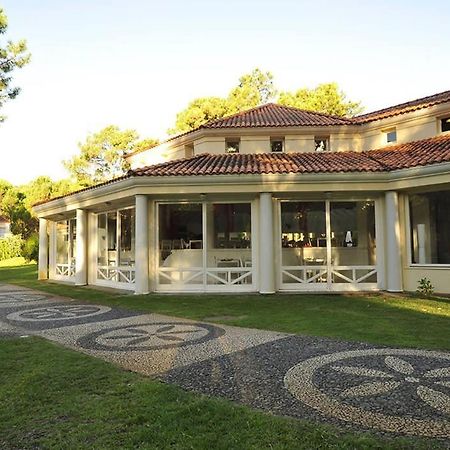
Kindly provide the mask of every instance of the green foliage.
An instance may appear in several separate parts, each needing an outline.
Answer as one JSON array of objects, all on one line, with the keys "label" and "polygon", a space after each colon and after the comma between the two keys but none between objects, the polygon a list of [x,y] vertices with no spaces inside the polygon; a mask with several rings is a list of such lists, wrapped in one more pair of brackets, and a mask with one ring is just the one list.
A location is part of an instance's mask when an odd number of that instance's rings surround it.
[{"label": "green foliage", "polygon": [[[9,40],[5,43],[0,43],[0,108],[2,108],[7,101],[16,97],[20,93],[20,88],[11,86],[12,78],[11,73],[17,68],[21,68],[27,64],[30,60],[30,55],[27,50],[26,41],[22,39],[15,42]],[[0,36],[6,33],[8,25],[7,17],[3,9],[0,6]],[[0,122],[4,120],[5,116],[0,116]]]},{"label": "green foliage", "polygon": [[38,261],[39,253],[39,235],[37,232],[33,232],[24,242],[22,248],[22,255],[28,263],[29,262],[34,261]]},{"label": "green foliage", "polygon": [[333,82],[318,85],[315,89],[301,88],[295,92],[281,92],[279,98],[278,102],[282,105],[295,107],[301,109],[320,112],[322,113],[344,117],[351,117],[361,112],[362,108],[360,102],[353,102],[347,99],[345,93],[339,89],[338,84]]},{"label": "green foliage", "polygon": [[275,98],[277,92],[274,87],[273,80],[273,75],[269,72],[263,72],[257,68],[250,73],[240,77],[238,86],[231,90],[227,99],[228,105],[228,113],[232,114],[251,108],[270,102]]},{"label": "green foliage", "polygon": [[425,278],[420,279],[418,283],[417,293],[418,293],[425,296],[429,296],[433,295],[435,289],[431,282],[428,278],[424,277]]},{"label": "green foliage", "polygon": [[110,125],[96,133],[90,134],[84,143],[79,143],[80,154],[74,156],[69,160],[63,162],[66,168],[79,185],[84,186],[89,186],[113,179],[124,175],[129,169],[129,164],[124,156],[136,150],[155,145],[159,142],[151,138],[138,142],[139,137],[137,132],[131,129],[121,130],[116,125]]},{"label": "green foliage", "polygon": [[78,184],[66,179],[60,180],[55,182],[49,176],[39,176],[26,185],[22,186],[21,190],[24,195],[24,205],[31,213],[32,206],[38,202],[50,200],[52,198],[58,197],[82,188]]},{"label": "green foliage", "polygon": [[189,103],[186,109],[177,114],[175,128],[168,130],[168,134],[174,134],[186,132],[194,129],[209,121],[218,119],[268,102],[275,98],[276,92],[273,83],[273,75],[269,72],[264,72],[257,68],[250,73],[240,77],[238,85],[231,90],[227,98],[211,97],[198,98]]},{"label": "green foliage", "polygon": [[15,235],[11,235],[1,238],[0,239],[0,261],[21,256],[23,241],[21,236]]},{"label": "green foliage", "polygon": [[[207,122],[233,114],[276,100],[277,92],[273,80],[273,75],[269,72],[264,72],[257,68],[250,73],[242,76],[239,80],[239,84],[231,90],[227,98],[213,97],[198,98],[189,103],[187,108],[177,114],[175,128],[168,130],[169,134],[183,133],[197,128]],[[302,88],[294,92],[281,92],[277,101],[280,104],[342,117],[350,117],[362,112],[361,102],[353,102],[347,99],[345,93],[333,82],[318,85],[315,89]]]},{"label": "green foliage", "polygon": [[227,100],[219,97],[207,97],[196,99],[189,103],[188,107],[184,110],[177,114],[175,128],[168,130],[168,134],[175,134],[187,132],[196,128],[207,122],[221,118],[228,114],[228,109]]}]

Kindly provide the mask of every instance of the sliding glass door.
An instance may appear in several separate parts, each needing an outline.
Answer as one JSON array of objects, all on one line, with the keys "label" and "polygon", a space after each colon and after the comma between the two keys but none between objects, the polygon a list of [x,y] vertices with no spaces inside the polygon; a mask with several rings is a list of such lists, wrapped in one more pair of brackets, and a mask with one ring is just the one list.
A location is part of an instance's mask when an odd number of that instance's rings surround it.
[{"label": "sliding glass door", "polygon": [[375,224],[374,201],[351,202],[327,201],[312,202],[281,202],[281,255],[280,288],[287,290],[349,291],[371,289],[377,288]]}]

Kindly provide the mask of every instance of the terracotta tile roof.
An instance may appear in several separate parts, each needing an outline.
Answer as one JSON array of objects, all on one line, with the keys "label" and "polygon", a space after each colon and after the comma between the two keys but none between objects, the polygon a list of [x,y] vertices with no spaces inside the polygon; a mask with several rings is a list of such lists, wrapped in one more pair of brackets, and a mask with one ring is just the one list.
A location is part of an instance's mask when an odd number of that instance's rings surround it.
[{"label": "terracotta tile roof", "polygon": [[404,103],[403,103],[376,111],[360,115],[353,118],[354,123],[360,124],[378,120],[426,108],[439,104],[447,102],[450,102],[450,90]]},{"label": "terracotta tile roof", "polygon": [[187,176],[249,174],[284,174],[358,172],[384,172],[399,169],[445,162],[450,162],[450,135],[445,135],[424,140],[362,152],[299,153],[224,154],[202,154],[186,159],[176,160],[129,171],[129,176]]},{"label": "terracotta tile roof", "polygon": [[143,177],[223,175],[270,174],[291,174],[314,173],[383,172],[442,163],[450,163],[450,133],[444,135],[418,141],[362,152],[299,153],[224,154],[203,154],[188,158],[176,160],[132,170],[126,175],[109,181],[58,197],[49,200],[36,203],[35,206],[75,194],[110,184],[136,176]]},{"label": "terracotta tile roof", "polygon": [[209,122],[199,127],[201,129],[258,127],[280,127],[303,126],[347,125],[352,123],[351,119],[310,111],[302,110],[297,108],[285,106],[273,103],[269,103],[233,115]]}]

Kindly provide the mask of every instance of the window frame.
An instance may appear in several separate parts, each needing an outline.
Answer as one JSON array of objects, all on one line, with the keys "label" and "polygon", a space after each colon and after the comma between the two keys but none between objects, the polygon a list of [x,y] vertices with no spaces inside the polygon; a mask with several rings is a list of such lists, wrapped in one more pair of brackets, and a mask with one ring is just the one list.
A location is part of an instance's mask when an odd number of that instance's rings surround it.
[{"label": "window frame", "polygon": [[[329,152],[331,151],[330,140],[330,136],[328,135],[315,135],[314,138],[314,152],[317,153],[324,153]],[[318,150],[317,148],[319,140],[320,141],[324,141],[325,143],[325,149],[323,150]]]},{"label": "window frame", "polygon": [[[284,153],[285,151],[285,141],[284,137],[270,137],[270,152],[273,153]],[[281,143],[281,150],[279,151],[274,151],[272,146],[273,146],[274,143],[276,143],[279,142]]]},{"label": "window frame", "polygon": [[[405,216],[405,226],[406,228],[405,233],[406,259],[408,268],[424,268],[437,269],[448,270],[450,267],[450,263],[413,263],[412,246],[411,222],[410,199],[410,194],[405,194],[404,197],[403,205]],[[418,195],[430,192],[428,191],[411,194],[414,195]]]},{"label": "window frame", "polygon": [[[240,148],[241,140],[238,136],[238,138],[226,138],[225,141],[225,153],[228,154],[239,154],[240,152]],[[230,151],[230,149],[235,149],[235,151]],[[237,145],[237,146],[234,145],[238,144]]]},{"label": "window frame", "polygon": [[[384,134],[385,140],[385,144],[388,145],[395,145],[398,141],[397,128],[395,127],[390,127],[392,128],[383,129],[382,132]],[[389,135],[391,135],[394,134],[395,138],[394,140],[389,140]]]}]

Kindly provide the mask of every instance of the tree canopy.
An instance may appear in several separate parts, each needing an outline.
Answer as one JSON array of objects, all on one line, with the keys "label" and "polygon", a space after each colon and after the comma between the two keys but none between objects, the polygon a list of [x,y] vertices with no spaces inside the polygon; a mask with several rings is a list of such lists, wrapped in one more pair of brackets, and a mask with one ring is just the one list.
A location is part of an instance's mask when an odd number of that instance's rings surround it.
[{"label": "tree canopy", "polygon": [[186,132],[194,129],[210,121],[254,107],[269,102],[275,98],[276,92],[273,83],[273,75],[269,72],[264,72],[257,68],[250,73],[240,77],[238,85],[231,90],[226,98],[216,97],[204,97],[195,99],[188,104],[187,108],[177,114],[176,119],[175,127],[167,131],[170,134],[176,134]]},{"label": "tree canopy", "polygon": [[[22,39],[15,42],[9,40],[5,42],[0,42],[0,110],[8,100],[13,99],[19,94],[21,88],[11,86],[13,69],[21,68],[30,61],[30,55],[27,50],[26,40]],[[0,37],[6,33],[8,25],[7,17],[3,9],[0,6]],[[0,122],[6,118],[0,114]]]},{"label": "tree canopy", "polygon": [[269,72],[265,72],[257,68],[251,72],[240,77],[238,85],[231,90],[227,97],[201,97],[190,102],[186,108],[177,114],[175,127],[167,131],[170,135],[186,132],[197,128],[205,123],[258,106],[271,101],[275,101],[283,105],[345,117],[351,117],[362,111],[361,104],[347,99],[346,95],[335,82],[320,84],[314,88],[302,88],[292,92],[285,91],[278,94],[273,81],[273,75]]},{"label": "tree canopy", "polygon": [[345,93],[339,89],[337,82],[320,84],[315,88],[311,89],[305,88],[300,89],[294,92],[281,92],[278,101],[279,105],[292,106],[301,109],[308,110],[344,117],[351,117],[361,112],[363,109],[360,102],[354,102],[347,99]]},{"label": "tree canopy", "polygon": [[64,161],[64,165],[76,182],[82,186],[88,186],[110,180],[124,175],[129,169],[129,165],[124,156],[136,150],[140,150],[157,145],[159,141],[155,139],[146,139],[139,142],[139,136],[136,130],[130,129],[122,130],[118,127],[114,125],[110,125],[95,133],[89,135],[84,143],[79,143],[80,154],[73,156],[69,161]]}]

